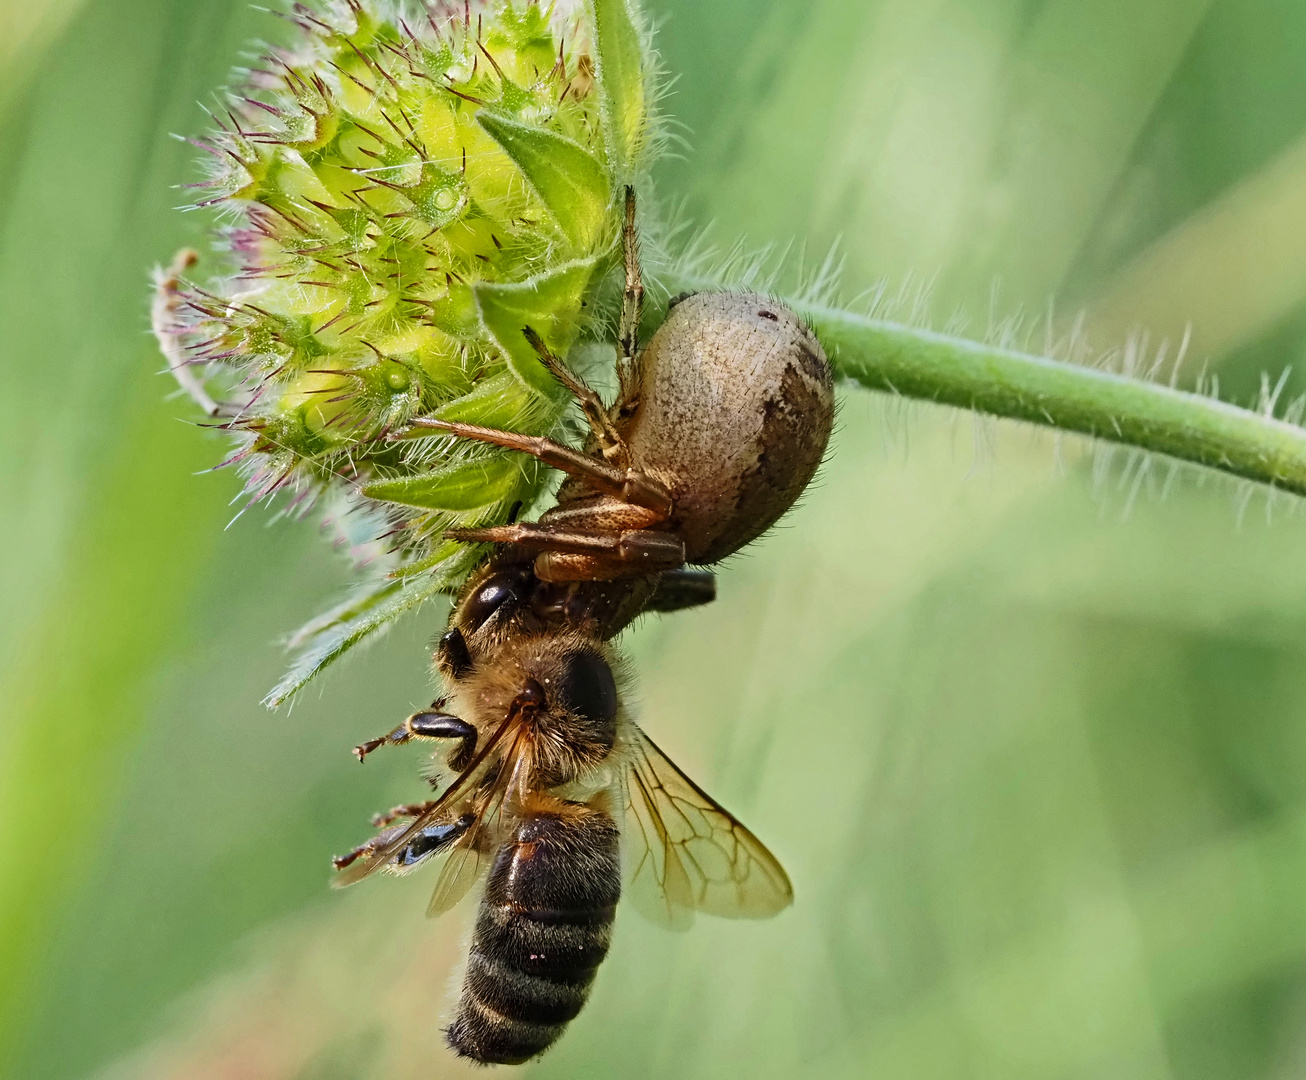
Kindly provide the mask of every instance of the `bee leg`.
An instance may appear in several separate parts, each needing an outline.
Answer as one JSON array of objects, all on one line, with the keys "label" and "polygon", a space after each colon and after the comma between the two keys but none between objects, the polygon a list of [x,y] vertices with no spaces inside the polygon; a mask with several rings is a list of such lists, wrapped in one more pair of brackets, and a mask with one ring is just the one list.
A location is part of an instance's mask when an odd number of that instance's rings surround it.
[{"label": "bee leg", "polygon": [[352,753],[362,763],[369,754],[385,745],[400,745],[408,741],[410,735],[405,725],[401,725],[383,736],[368,740],[354,747]]},{"label": "bee leg", "polygon": [[[385,745],[402,745],[414,737],[435,738],[459,738],[464,742],[457,755],[458,760],[469,760],[474,751],[477,735],[476,729],[462,720],[437,710],[444,704],[442,699],[433,704],[432,709],[416,713],[406,719],[402,724],[386,735],[366,741],[354,748],[353,752],[361,764],[369,754]],[[451,762],[452,767],[460,767]]]},{"label": "bee leg", "polygon": [[[455,842],[476,822],[474,815],[464,815],[456,821],[444,824],[432,824],[418,831],[405,846],[392,855],[390,861],[398,867],[410,867]],[[376,816],[372,821],[384,829],[377,835],[343,855],[332,857],[332,863],[336,870],[342,870],[361,858],[371,857],[391,843],[410,826],[391,826],[392,822],[398,818],[410,817],[415,818],[431,810],[437,803],[433,801],[420,804],[412,804],[396,807],[387,814]]]},{"label": "bee leg", "polygon": [[381,828],[389,825],[401,818],[415,818],[428,811],[436,805],[436,801],[432,800],[421,803],[401,804],[382,814],[374,815],[371,822],[374,827]]},{"label": "bee leg", "polygon": [[529,454],[545,464],[577,477],[601,493],[628,503],[652,509],[663,521],[670,515],[672,508],[671,494],[664,484],[640,470],[619,467],[599,458],[585,454],[543,437],[531,436],[468,424],[419,416],[411,421],[412,427],[427,428]]},{"label": "bee leg", "polygon": [[[466,677],[475,667],[464,636],[457,626],[445,632],[440,638],[435,651],[435,659],[443,676],[457,680]],[[432,705],[432,709],[439,709],[443,702],[437,702]]]},{"label": "bee leg", "polygon": [[475,824],[477,819],[474,815],[466,814],[454,822],[429,826],[421,830],[401,849],[392,856],[392,861],[398,866],[404,868],[415,866],[427,858],[447,848],[459,839]]},{"label": "bee leg", "polygon": [[440,712],[425,712],[415,714],[405,722],[412,736],[440,739],[459,739],[460,744],[448,759],[449,768],[459,772],[466,768],[474,754],[478,738],[478,731],[474,726],[457,717]]},{"label": "bee leg", "polygon": [[533,328],[528,326],[523,329],[523,333],[536,352],[543,365],[578,401],[605,460],[624,462],[629,460],[625,442],[612,423],[608,411],[597,393],[553,354]]},{"label": "bee leg", "polygon": [[352,849],[343,856],[333,856],[331,861],[335,870],[342,870],[360,858],[371,854],[380,848],[382,837],[374,837],[374,838]]}]

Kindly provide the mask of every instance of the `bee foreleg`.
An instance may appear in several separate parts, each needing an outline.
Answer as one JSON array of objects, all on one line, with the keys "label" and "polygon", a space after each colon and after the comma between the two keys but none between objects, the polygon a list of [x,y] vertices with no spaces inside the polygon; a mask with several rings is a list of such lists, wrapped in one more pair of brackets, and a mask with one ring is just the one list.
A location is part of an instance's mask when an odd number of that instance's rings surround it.
[{"label": "bee foreleg", "polygon": [[362,763],[369,754],[385,745],[401,745],[411,737],[405,725],[401,725],[383,736],[368,740],[354,747],[352,753]]},{"label": "bee foreleg", "polygon": [[449,767],[460,772],[471,762],[477,744],[478,732],[474,726],[457,717],[440,712],[421,712],[413,715],[405,722],[411,736],[441,739],[458,739],[462,743],[448,758]]},{"label": "bee foreleg", "polygon": [[[457,717],[438,711],[443,704],[443,700],[437,700],[430,709],[416,713],[406,719],[404,723],[385,735],[365,742],[355,747],[353,753],[362,763],[369,754],[385,745],[402,745],[414,737],[447,739],[452,738],[462,739],[462,745],[456,756],[456,760],[468,761],[476,746],[477,733],[474,727]],[[451,767],[459,768],[463,767],[451,761]]]}]

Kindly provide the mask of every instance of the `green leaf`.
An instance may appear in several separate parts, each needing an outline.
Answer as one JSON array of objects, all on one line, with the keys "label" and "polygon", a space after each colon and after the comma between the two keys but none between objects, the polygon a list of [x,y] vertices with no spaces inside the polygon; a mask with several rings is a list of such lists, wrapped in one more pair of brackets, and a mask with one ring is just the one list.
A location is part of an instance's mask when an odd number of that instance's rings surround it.
[{"label": "green leaf", "polygon": [[359,586],[342,602],[313,618],[292,635],[288,643],[288,648],[297,649],[313,638],[358,618],[389,598],[399,591],[400,583],[383,578]]},{"label": "green leaf", "polygon": [[510,370],[479,382],[471,392],[440,407],[433,414],[436,419],[474,424],[485,427],[514,431],[547,430],[551,428],[556,410],[541,407],[545,400],[529,388]]},{"label": "green leaf", "polygon": [[456,511],[471,510],[503,501],[516,491],[522,476],[522,470],[518,460],[505,454],[482,458],[415,476],[375,482],[362,487],[363,494],[373,499],[428,509]]},{"label": "green leaf", "polygon": [[626,180],[633,171],[643,146],[647,116],[643,47],[626,0],[588,0],[587,5],[595,32],[596,70],[601,97],[605,136],[611,170],[619,179]]},{"label": "green leaf", "polygon": [[607,221],[612,188],[603,165],[581,145],[550,130],[483,111],[477,117],[480,125],[517,165],[548,210],[573,248],[580,252],[588,252],[602,235]]},{"label": "green leaf", "polygon": [[561,397],[561,388],[543,366],[522,332],[526,326],[532,327],[555,355],[565,356],[576,336],[582,301],[597,264],[596,258],[566,264],[541,276],[514,283],[481,283],[476,286],[475,293],[483,324],[504,355],[511,369],[526,387],[556,401]]},{"label": "green leaf", "polygon": [[469,571],[479,555],[475,548],[464,546],[430,574],[404,584],[379,603],[365,605],[359,614],[342,622],[332,622],[311,638],[288,672],[263,700],[264,705],[275,708],[285,703],[314,677],[358,643],[390,625],[402,615],[415,610],[427,601],[444,592]]},{"label": "green leaf", "polygon": [[[393,583],[396,587],[410,580],[425,574],[443,563],[465,546],[459,542],[446,540],[441,542],[429,555],[414,562],[402,565],[392,571]],[[474,524],[472,521],[465,524]],[[460,525],[465,523],[460,521]]]}]

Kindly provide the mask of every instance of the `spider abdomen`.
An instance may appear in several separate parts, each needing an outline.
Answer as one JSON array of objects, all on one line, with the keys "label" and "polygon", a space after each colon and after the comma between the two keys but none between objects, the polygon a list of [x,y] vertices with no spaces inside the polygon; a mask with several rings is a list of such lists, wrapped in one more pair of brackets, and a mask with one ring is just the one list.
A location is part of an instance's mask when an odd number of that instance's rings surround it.
[{"label": "spider abdomen", "polygon": [[829,364],[815,335],[790,309],[765,296],[740,293],[696,293],[675,304],[641,356],[639,402],[625,433],[634,465],[661,479],[670,489],[674,508],[667,526],[684,540],[688,563],[713,564],[762,534],[790,508],[811,479],[826,450],[833,422],[833,384]]}]

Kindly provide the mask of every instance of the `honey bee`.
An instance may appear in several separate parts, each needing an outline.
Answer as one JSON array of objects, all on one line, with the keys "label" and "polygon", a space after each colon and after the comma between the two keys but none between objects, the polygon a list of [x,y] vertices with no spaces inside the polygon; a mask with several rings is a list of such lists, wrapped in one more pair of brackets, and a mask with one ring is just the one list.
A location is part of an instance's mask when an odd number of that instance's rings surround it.
[{"label": "honey bee", "polygon": [[642,293],[634,230],[634,198],[628,191],[624,237],[626,280],[621,327],[618,400],[610,409],[527,332],[545,364],[577,397],[592,431],[584,451],[507,432],[424,419],[415,424],[529,453],[569,474],[555,506],[536,522],[449,532],[450,538],[499,544],[490,560],[462,589],[434,657],[448,694],[388,734],[355,748],[360,760],[379,747],[432,738],[452,743],[432,782],[449,781],[438,799],[399,807],[374,820],[381,833],[335,862],[341,887],[381,870],[402,873],[446,853],[427,914],[446,912],[483,876],[486,880],[457,1011],[445,1035],[456,1053],[486,1063],[522,1063],[548,1049],[580,1010],[608,947],[619,897],[665,925],[686,926],[696,911],[728,917],[768,918],[792,902],[792,888],[782,866],[754,835],[675,766],[630,718],[624,706],[626,674],[611,640],[641,613],[698,606],[716,595],[712,572],[693,568],[713,565],[766,531],[804,490],[825,451],[833,416],[831,373],[819,343],[797,317],[776,302],[749,294],[699,294],[679,299],[644,351],[636,343]]},{"label": "honey bee", "polygon": [[[450,692],[429,710],[414,715],[390,735],[357,748],[361,757],[382,744],[441,738],[453,743],[443,763],[452,780],[442,795],[431,802],[398,807],[377,819],[381,834],[336,862],[339,885],[350,885],[377,870],[405,873],[443,851],[448,853],[427,911],[435,916],[449,909],[488,871],[459,1004],[446,1036],[456,1053],[487,1063],[519,1064],[546,1050],[581,1009],[610,941],[616,905],[623,892],[636,908],[667,926],[687,926],[695,911],[732,917],[767,918],[791,903],[791,885],[782,867],[753,834],[681,772],[633,722],[623,706],[623,663],[606,639],[629,618],[635,605],[613,591],[583,583],[560,589],[534,575],[529,554],[516,549],[494,560],[467,587],[436,650],[436,666]],[[666,611],[700,601],[706,584],[692,571],[655,587],[644,606]]]}]

